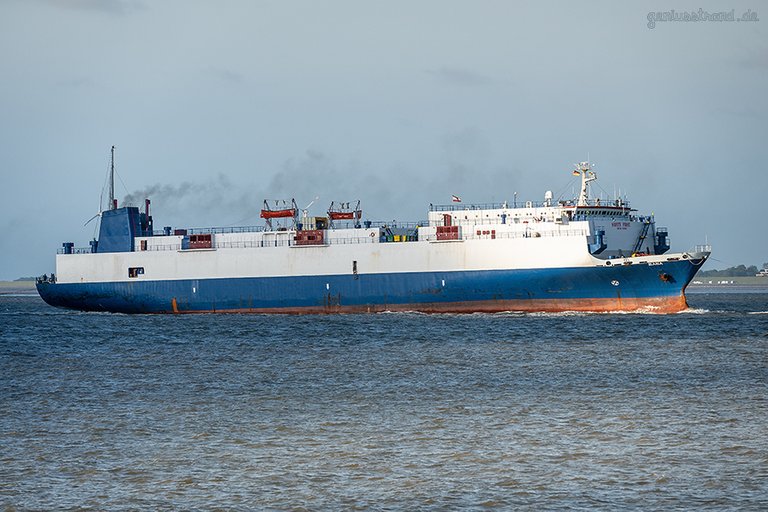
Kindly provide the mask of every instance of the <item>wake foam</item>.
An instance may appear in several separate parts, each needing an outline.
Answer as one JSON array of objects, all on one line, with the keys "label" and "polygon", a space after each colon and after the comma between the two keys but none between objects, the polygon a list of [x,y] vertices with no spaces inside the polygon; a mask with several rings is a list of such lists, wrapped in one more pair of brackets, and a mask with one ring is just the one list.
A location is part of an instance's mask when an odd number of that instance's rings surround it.
[{"label": "wake foam", "polygon": [[707,309],[701,308],[690,308],[677,312],[677,314],[705,314],[712,313],[712,311]]}]

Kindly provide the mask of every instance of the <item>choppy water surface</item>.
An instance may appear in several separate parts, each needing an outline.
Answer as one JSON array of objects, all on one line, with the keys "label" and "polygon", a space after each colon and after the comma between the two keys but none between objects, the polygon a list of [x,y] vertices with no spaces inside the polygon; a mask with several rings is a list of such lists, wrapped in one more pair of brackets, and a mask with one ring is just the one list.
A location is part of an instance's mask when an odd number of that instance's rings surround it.
[{"label": "choppy water surface", "polygon": [[588,508],[622,509],[725,508],[760,509],[768,508],[768,294],[691,294],[691,311],[675,315],[621,314],[441,315],[395,314],[291,317],[246,315],[138,316],[75,313],[50,308],[35,297],[0,297],[0,505],[5,509],[89,508],[94,509],[303,509]]}]

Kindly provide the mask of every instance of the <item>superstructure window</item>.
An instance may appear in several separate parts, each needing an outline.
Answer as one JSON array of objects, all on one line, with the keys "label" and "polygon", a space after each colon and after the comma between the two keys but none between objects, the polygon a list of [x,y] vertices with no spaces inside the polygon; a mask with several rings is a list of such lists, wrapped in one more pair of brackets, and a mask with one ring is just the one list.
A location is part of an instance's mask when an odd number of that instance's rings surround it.
[{"label": "superstructure window", "polygon": [[144,267],[129,267],[128,272],[128,277],[131,278],[135,278],[139,276],[144,274]]}]

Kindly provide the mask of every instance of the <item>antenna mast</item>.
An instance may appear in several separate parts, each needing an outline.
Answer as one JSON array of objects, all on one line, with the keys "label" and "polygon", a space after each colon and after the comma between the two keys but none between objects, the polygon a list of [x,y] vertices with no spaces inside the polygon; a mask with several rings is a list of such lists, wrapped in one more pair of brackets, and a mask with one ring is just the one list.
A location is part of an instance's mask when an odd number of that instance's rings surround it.
[{"label": "antenna mast", "polygon": [[114,144],[111,148],[111,163],[110,167],[109,194],[109,209],[112,210],[117,209],[117,201],[114,195],[114,156],[115,148]]},{"label": "antenna mast", "polygon": [[582,162],[575,164],[575,168],[573,174],[581,177],[581,189],[577,204],[579,206],[588,206],[589,202],[589,196],[588,183],[597,179],[596,174],[592,170],[595,166],[588,161],[586,162]]}]

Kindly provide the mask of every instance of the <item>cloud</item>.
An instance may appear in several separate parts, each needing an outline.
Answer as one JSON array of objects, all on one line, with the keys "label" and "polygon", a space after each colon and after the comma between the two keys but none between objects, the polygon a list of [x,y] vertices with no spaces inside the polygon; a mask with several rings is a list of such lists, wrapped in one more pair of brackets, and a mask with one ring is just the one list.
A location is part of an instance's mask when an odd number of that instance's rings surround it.
[{"label": "cloud", "polygon": [[490,78],[472,71],[460,68],[440,67],[442,68],[426,70],[426,73],[443,82],[451,85],[466,86],[484,86],[493,82]]},{"label": "cloud", "polygon": [[768,67],[768,50],[760,50],[752,53],[746,57],[737,61],[737,63],[741,68],[763,70]]},{"label": "cloud", "polygon": [[79,88],[90,87],[96,84],[92,79],[85,77],[76,77],[78,78],[63,79],[56,82],[56,85],[67,88],[77,89]]},{"label": "cloud", "polygon": [[[289,159],[283,163],[282,169],[273,175],[269,183],[268,192],[281,197],[296,197],[297,202],[309,201],[318,196],[318,204],[329,204],[331,200],[340,201],[371,200],[377,208],[391,200],[391,188],[381,176],[366,171],[364,165],[354,160],[342,163],[337,162],[334,158],[320,151],[308,149],[303,155]],[[306,205],[300,203],[300,208]]]},{"label": "cloud", "polygon": [[252,187],[233,183],[225,174],[219,174],[215,177],[203,182],[185,181],[178,184],[154,184],[128,194],[123,199],[119,206],[136,206],[143,207],[144,198],[150,199],[155,212],[159,211],[165,214],[183,215],[191,219],[195,222],[205,222],[205,218],[219,218],[223,216],[233,220],[253,218],[255,213],[258,209],[259,203],[249,191]]},{"label": "cloud", "polygon": [[441,141],[442,145],[444,165],[451,180],[458,185],[467,183],[475,180],[477,175],[481,175],[487,171],[488,165],[489,148],[486,140],[478,130],[471,128],[466,128],[448,133],[443,136]]},{"label": "cloud", "polygon": [[114,15],[125,15],[148,8],[142,1],[138,0],[39,0],[50,5],[61,8],[75,10],[91,11]]},{"label": "cloud", "polygon": [[222,81],[231,83],[236,84],[244,83],[246,80],[245,76],[235,71],[229,69],[221,68],[210,68],[209,72]]},{"label": "cloud", "polygon": [[205,181],[186,181],[174,184],[156,183],[127,194],[120,202],[120,206],[139,206],[143,211],[144,199],[148,198],[152,201],[153,215],[158,222],[191,222],[201,225],[224,222],[228,225],[240,225],[244,223],[261,223],[259,212],[265,199],[270,201],[295,199],[300,208],[306,207],[309,202],[316,198],[312,207],[315,214],[321,214],[331,201],[351,202],[361,199],[366,212],[372,209],[391,211],[392,191],[401,185],[399,177],[390,182],[391,174],[400,174],[393,170],[385,178],[365,170],[366,166],[354,160],[340,162],[318,150],[308,150],[299,156],[286,160],[278,171],[258,184],[235,183],[222,173]]}]

